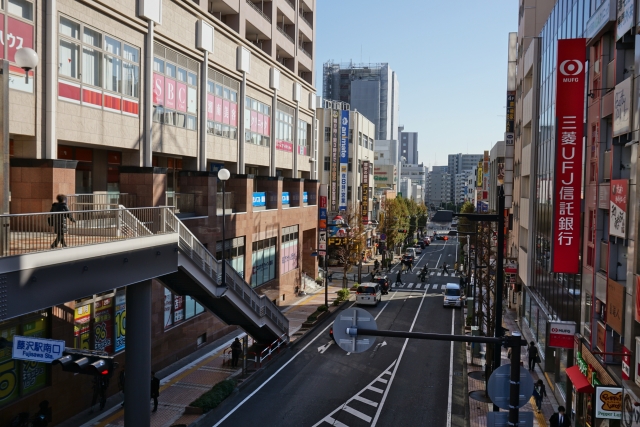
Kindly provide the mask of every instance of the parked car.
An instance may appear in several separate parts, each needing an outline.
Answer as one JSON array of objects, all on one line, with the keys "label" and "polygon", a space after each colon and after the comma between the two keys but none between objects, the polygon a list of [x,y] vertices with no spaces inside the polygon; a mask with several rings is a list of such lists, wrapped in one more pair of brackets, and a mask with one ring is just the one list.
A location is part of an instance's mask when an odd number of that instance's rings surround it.
[{"label": "parked car", "polygon": [[381,286],[377,283],[364,283],[357,287],[356,294],[356,305],[372,305],[376,306],[381,301],[382,297],[382,291]]},{"label": "parked car", "polygon": [[414,246],[414,250],[416,254],[417,255],[418,255],[422,253],[422,247],[420,243],[416,243]]}]

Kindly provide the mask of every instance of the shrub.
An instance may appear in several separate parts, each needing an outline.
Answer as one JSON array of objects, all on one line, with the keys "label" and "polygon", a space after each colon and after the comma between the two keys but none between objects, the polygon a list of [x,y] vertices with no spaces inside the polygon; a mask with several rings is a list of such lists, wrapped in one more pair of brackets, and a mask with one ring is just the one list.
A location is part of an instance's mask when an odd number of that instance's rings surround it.
[{"label": "shrub", "polygon": [[470,315],[469,314],[466,318],[466,326],[472,326],[473,320],[472,316]]},{"label": "shrub", "polygon": [[340,301],[337,299],[333,301],[332,305],[336,306],[340,304],[341,301]]},{"label": "shrub", "polygon": [[212,389],[202,395],[190,404],[190,406],[199,407],[203,409],[203,412],[207,412],[215,408],[226,398],[232,393],[236,386],[236,380],[227,379],[214,385]]},{"label": "shrub", "polygon": [[328,310],[328,306],[326,305],[320,305],[317,309],[318,312],[326,312]]},{"label": "shrub", "polygon": [[340,289],[337,294],[338,294],[338,299],[341,301],[347,300],[350,296],[350,290],[348,289]]},{"label": "shrub", "polygon": [[321,285],[323,283],[324,279],[322,277],[318,276],[315,280],[316,283]]}]

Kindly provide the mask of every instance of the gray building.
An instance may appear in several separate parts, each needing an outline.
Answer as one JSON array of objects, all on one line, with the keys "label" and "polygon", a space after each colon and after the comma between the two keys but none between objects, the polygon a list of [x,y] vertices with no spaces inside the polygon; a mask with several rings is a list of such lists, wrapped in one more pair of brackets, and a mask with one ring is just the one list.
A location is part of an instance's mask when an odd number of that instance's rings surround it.
[{"label": "gray building", "polygon": [[451,179],[450,174],[446,172],[446,166],[434,166],[427,176],[427,186],[425,200],[427,206],[439,206],[443,203],[448,203],[452,200],[451,196],[452,192],[451,185]]},{"label": "gray building", "polygon": [[419,164],[418,155],[418,132],[405,132],[403,127],[399,127],[400,141],[400,152],[399,154],[401,158],[404,157],[407,164]]},{"label": "gray building", "polygon": [[455,179],[457,175],[475,168],[480,160],[484,158],[483,154],[465,154],[459,153],[457,154],[452,154],[448,155],[448,173],[450,174],[451,184],[451,199],[454,199],[454,191],[456,187]]},{"label": "gray building", "polygon": [[323,65],[323,95],[325,99],[345,102],[350,104],[352,110],[357,110],[375,124],[377,132],[377,140],[398,140],[398,134],[399,86],[396,73],[390,68],[388,63],[372,64],[340,64],[328,62]]},{"label": "gray building", "polygon": [[490,152],[489,171],[489,209],[492,210],[498,211],[498,196],[497,192],[498,186],[503,184],[505,163],[505,141],[498,141],[492,148]]}]

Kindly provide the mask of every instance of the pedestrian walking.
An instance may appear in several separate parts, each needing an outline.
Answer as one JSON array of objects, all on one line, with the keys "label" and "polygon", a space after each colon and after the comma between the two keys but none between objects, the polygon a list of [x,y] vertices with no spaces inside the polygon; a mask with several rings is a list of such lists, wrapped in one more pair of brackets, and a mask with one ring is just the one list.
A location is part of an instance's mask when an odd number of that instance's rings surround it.
[{"label": "pedestrian walking", "polygon": [[[51,249],[57,247],[59,244],[63,247],[67,247],[64,237],[64,235],[67,231],[67,218],[75,223],[77,221],[68,213],[64,213],[60,214],[49,216],[48,221],[49,225],[53,227],[57,237],[51,245]],[[57,202],[52,204],[50,212],[56,213],[63,212],[70,212],[66,203],[66,196],[59,194],[56,198]]]},{"label": "pedestrian walking", "polygon": [[400,285],[402,285],[401,274],[403,273],[399,272],[398,272],[396,280],[396,284],[400,283]]},{"label": "pedestrian walking", "polygon": [[539,357],[538,350],[536,346],[534,341],[531,341],[527,349],[529,367],[529,371],[534,371],[535,365],[535,363],[539,363]]},{"label": "pedestrian walking", "polygon": [[534,388],[533,395],[536,405],[538,413],[540,413],[542,409],[542,402],[544,397],[547,397],[546,388],[542,380],[540,379],[535,383]]},{"label": "pedestrian walking", "polygon": [[50,422],[52,422],[52,409],[49,405],[49,402],[46,400],[44,400],[39,403],[39,409],[36,413],[33,420],[32,425],[34,427],[47,427]]},{"label": "pedestrian walking", "polygon": [[376,259],[374,262],[374,270],[378,270],[380,266],[380,264],[378,260]]},{"label": "pedestrian walking", "polygon": [[550,424],[550,427],[571,427],[571,422],[569,416],[565,414],[565,409],[563,406],[559,406],[558,411],[551,416],[549,420]]},{"label": "pedestrian walking", "polygon": [[444,273],[448,274],[448,268],[446,264],[447,263],[443,263],[442,265],[443,275]]},{"label": "pedestrian walking", "polygon": [[242,345],[237,337],[236,337],[232,344],[231,345],[232,361],[231,365],[232,367],[236,367],[238,366],[238,362],[240,355],[242,352]]},{"label": "pedestrian walking", "polygon": [[157,410],[159,393],[160,385],[160,380],[155,376],[155,372],[153,370],[151,373],[152,378],[151,379],[151,398],[153,399],[154,403],[154,407],[152,411],[152,412],[156,412]]},{"label": "pedestrian walking", "polygon": [[125,386],[125,368],[123,365],[123,369],[121,371],[119,375],[118,382],[118,387],[121,393],[122,393],[123,399],[121,406],[123,407],[124,406]]}]

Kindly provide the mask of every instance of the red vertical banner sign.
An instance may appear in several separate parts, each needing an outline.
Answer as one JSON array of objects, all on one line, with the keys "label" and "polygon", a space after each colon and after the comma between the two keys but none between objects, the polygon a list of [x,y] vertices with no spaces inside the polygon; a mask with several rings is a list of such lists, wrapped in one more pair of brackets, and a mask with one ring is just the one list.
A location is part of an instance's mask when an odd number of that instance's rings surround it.
[{"label": "red vertical banner sign", "polygon": [[558,40],[556,106],[556,145],[554,183],[553,248],[552,257],[552,270],[556,273],[579,274],[581,184],[582,166],[585,76],[586,46],[586,38]]}]

